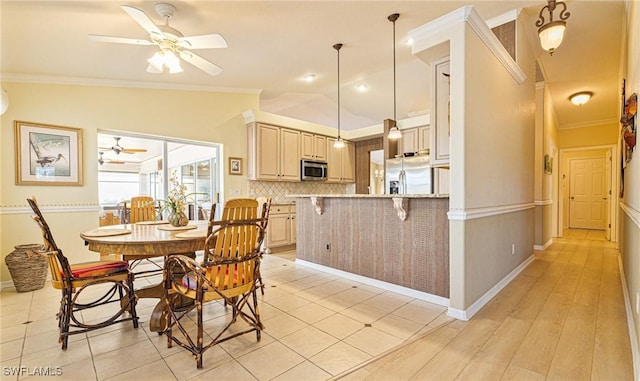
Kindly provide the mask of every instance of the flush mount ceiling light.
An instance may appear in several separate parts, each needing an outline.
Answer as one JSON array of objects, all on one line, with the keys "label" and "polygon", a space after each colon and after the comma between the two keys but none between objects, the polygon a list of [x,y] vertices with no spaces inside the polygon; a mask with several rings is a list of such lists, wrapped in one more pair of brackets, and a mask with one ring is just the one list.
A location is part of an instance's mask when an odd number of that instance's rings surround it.
[{"label": "flush mount ceiling light", "polygon": [[337,85],[338,90],[337,103],[338,104],[337,111],[337,123],[338,133],[337,138],[333,145],[334,148],[342,148],[346,146],[340,135],[340,50],[344,44],[339,43],[332,46],[337,52],[337,81],[338,87]]},{"label": "flush mount ceiling light", "polygon": [[394,140],[402,138],[402,134],[397,126],[396,111],[396,53],[395,49],[396,45],[396,37],[395,22],[399,17],[399,13],[395,13],[387,17],[393,24],[393,121],[394,125],[390,128],[387,138]]},{"label": "flush mount ceiling light", "polygon": [[575,93],[569,97],[570,101],[575,105],[580,106],[586,104],[590,99],[593,95],[593,92],[586,91],[584,92]]},{"label": "flush mount ceiling light", "polygon": [[[562,1],[548,0],[548,4],[541,9],[539,13],[539,18],[535,24],[538,28],[538,32],[542,48],[549,52],[550,56],[557,49],[562,42],[566,25],[566,21],[570,16],[566,4]],[[562,7],[557,16],[559,20],[554,20],[554,12],[557,7]],[[545,18],[543,14],[546,9],[548,12],[548,21],[545,25]]]}]

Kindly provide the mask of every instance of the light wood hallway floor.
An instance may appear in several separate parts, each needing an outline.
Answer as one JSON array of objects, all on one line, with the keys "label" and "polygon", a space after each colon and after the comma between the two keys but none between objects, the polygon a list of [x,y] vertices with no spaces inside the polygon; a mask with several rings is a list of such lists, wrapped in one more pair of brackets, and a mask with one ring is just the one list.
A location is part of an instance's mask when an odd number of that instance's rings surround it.
[{"label": "light wood hallway floor", "polygon": [[598,232],[573,230],[555,241],[548,249],[535,253],[537,259],[468,322],[452,320],[399,348],[338,377],[343,380],[571,380],[634,380],[632,358],[616,248]]}]

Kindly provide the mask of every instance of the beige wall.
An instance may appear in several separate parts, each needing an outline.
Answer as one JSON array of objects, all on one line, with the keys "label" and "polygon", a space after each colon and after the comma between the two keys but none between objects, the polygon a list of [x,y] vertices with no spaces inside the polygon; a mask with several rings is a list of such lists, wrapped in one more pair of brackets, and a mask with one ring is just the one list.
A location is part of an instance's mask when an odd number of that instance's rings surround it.
[{"label": "beige wall", "polygon": [[[257,94],[216,93],[192,91],[21,83],[1,83],[10,96],[10,108],[1,118],[0,160],[0,251],[3,258],[12,251],[14,245],[42,241],[36,226],[31,220],[25,197],[35,195],[45,210],[45,215],[54,232],[58,244],[73,262],[98,258],[96,254],[88,252],[78,235],[80,231],[96,226],[98,211],[97,160],[97,131],[101,129],[126,131],[222,144],[225,170],[228,156],[247,158],[246,128],[241,113],[246,110],[258,107],[259,99]],[[83,133],[84,185],[76,187],[36,186],[16,186],[14,179],[14,120],[18,120],[80,128]],[[227,195],[230,189],[238,189],[246,196],[246,176],[224,176],[223,180],[223,188]],[[6,266],[2,260],[0,282],[10,280]]]},{"label": "beige wall", "polygon": [[617,144],[619,133],[619,125],[616,123],[611,123],[600,125],[587,127],[566,129],[558,129],[558,146],[563,149],[567,148],[584,147],[598,145],[602,145]]},{"label": "beige wall", "polygon": [[[619,242],[619,248],[622,257],[627,290],[632,304],[632,316],[635,326],[637,348],[640,348],[640,314],[636,311],[640,307],[636,305],[638,296],[640,292],[640,149],[636,146],[633,158],[624,170],[624,196],[621,201],[620,220],[620,228],[621,236]],[[626,94],[640,93],[640,2],[627,0],[627,25],[626,58],[624,74],[627,80]],[[640,359],[636,356],[635,360],[636,370],[636,377],[640,377]]]}]

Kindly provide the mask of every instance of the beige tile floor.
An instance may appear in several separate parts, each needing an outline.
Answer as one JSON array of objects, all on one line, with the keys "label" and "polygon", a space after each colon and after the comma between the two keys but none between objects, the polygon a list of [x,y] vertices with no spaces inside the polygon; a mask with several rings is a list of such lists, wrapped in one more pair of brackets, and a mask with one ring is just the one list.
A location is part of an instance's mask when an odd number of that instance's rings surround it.
[{"label": "beige tile floor", "polygon": [[[177,346],[166,348],[166,338],[148,330],[148,319],[158,299],[141,299],[137,309],[142,323],[136,331],[128,322],[85,334],[71,336],[68,350],[62,352],[57,341],[57,327],[55,318],[61,293],[49,286],[33,292],[19,293],[12,289],[4,289],[0,294],[0,349],[2,372],[0,380],[62,379],[67,380],[198,380],[203,379],[232,380],[325,380],[336,376],[452,320],[446,316],[446,308],[297,265],[292,260],[294,256],[285,254],[265,256],[262,271],[267,287],[260,307],[265,330],[259,343],[253,334],[238,337],[204,352],[204,369],[196,370],[195,361],[187,351]],[[213,327],[225,314],[224,307],[216,304],[209,307],[204,329]],[[44,367],[61,373],[61,377],[31,375]],[[155,283],[158,278],[146,278],[135,281],[140,285]],[[101,312],[82,315],[85,320],[97,319]]]}]

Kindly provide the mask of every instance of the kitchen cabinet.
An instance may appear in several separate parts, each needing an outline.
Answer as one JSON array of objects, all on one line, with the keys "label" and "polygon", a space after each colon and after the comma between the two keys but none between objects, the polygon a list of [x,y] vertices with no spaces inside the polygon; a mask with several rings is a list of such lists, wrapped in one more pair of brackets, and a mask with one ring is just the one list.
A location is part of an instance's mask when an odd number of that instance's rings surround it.
[{"label": "kitchen cabinet", "polygon": [[450,194],[450,173],[448,168],[434,168],[434,193],[439,194]]},{"label": "kitchen cabinet", "polygon": [[283,181],[291,181],[295,182],[300,181],[300,131],[259,123],[255,123],[248,125],[248,137],[249,141],[248,154],[248,178],[252,180]]},{"label": "kitchen cabinet", "polygon": [[402,139],[401,143],[402,151],[401,153],[417,152],[423,149],[430,149],[430,128],[427,126],[423,126],[414,128],[402,130]]},{"label": "kitchen cabinet", "polygon": [[327,149],[326,136],[318,135],[306,132],[301,132],[301,157],[305,159],[324,161],[328,160],[327,159]]},{"label": "kitchen cabinet", "polygon": [[431,66],[432,70],[432,81],[431,108],[432,112],[431,117],[431,128],[430,157],[432,165],[437,166],[448,166],[450,158],[450,80],[449,76],[450,72],[449,57],[434,61]]},{"label": "kitchen cabinet", "polygon": [[328,171],[328,182],[340,182],[344,183],[355,182],[355,151],[353,143],[345,141],[345,147],[341,148],[334,148],[333,145],[336,140],[335,138],[327,138],[327,149],[328,155],[327,159]]},{"label": "kitchen cabinet", "polygon": [[296,209],[295,205],[272,205],[269,214],[269,219],[267,229],[267,245],[268,249],[276,247],[292,245],[296,243]]}]

